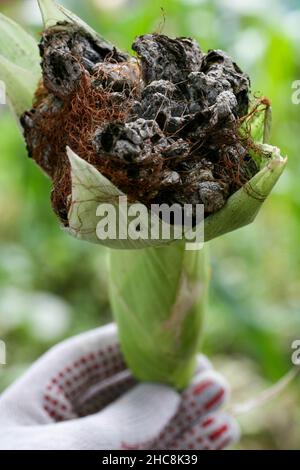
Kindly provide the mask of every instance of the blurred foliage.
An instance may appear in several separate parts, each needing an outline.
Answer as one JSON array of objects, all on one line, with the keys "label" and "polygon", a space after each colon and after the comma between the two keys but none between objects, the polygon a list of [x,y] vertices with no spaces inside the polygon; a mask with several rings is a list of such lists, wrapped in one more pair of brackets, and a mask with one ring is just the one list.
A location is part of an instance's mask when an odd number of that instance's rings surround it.
[{"label": "blurred foliage", "polygon": [[[237,402],[250,397],[280,378],[291,366],[291,342],[300,337],[300,194],[299,188],[300,161],[298,157],[300,106],[292,104],[292,82],[300,78],[299,29],[300,13],[298,0],[127,0],[70,0],[63,3],[81,16],[103,35],[127,51],[136,35],[154,31],[179,36],[193,36],[203,48],[222,48],[232,55],[252,79],[252,92],[270,97],[273,105],[272,143],[280,147],[283,154],[289,156],[288,169],[253,225],[211,242],[212,266],[212,286],[203,349],[233,383],[233,401]],[[5,387],[42,353],[59,340],[109,321],[110,317],[106,285],[106,249],[78,242],[65,235],[59,227],[49,203],[50,182],[27,157],[21,135],[9,110],[1,105],[0,112],[0,338],[6,341],[8,366],[0,368],[0,390]],[[239,448],[300,448],[300,413],[299,380],[295,380],[281,395],[268,404],[241,417],[243,437]],[[38,38],[41,22],[35,0],[6,1],[1,0],[0,11],[19,21]]]}]

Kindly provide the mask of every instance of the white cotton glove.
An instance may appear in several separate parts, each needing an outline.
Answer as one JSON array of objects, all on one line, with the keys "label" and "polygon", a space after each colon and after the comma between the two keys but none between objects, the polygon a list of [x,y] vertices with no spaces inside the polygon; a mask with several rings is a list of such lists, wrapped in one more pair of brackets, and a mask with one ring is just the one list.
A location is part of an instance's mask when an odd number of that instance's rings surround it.
[{"label": "white cotton glove", "polygon": [[52,450],[173,449],[221,449],[233,444],[238,438],[239,433],[237,425],[233,418],[217,410],[228,396],[228,388],[223,378],[213,370],[205,356],[199,356],[197,370],[190,386],[181,394],[167,386],[150,383],[137,384],[124,363],[118,346],[116,326],[112,324],[70,339],[54,347],[34,364],[23,377],[4,392],[0,398],[0,450]]}]

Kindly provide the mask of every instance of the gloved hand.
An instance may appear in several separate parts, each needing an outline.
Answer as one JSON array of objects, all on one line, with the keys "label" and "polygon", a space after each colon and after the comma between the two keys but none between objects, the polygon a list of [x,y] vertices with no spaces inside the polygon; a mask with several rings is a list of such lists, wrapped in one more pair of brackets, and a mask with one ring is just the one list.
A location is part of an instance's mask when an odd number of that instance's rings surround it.
[{"label": "gloved hand", "polygon": [[37,361],[24,376],[4,392],[0,399],[0,449],[66,450],[159,449],[221,449],[232,444],[238,439],[239,431],[235,420],[218,410],[228,396],[228,388],[223,378],[213,370],[205,356],[199,356],[196,373],[190,386],[181,394],[164,385],[148,383],[137,384],[125,365],[118,346],[116,326],[111,324],[101,328],[70,339],[56,346]]}]

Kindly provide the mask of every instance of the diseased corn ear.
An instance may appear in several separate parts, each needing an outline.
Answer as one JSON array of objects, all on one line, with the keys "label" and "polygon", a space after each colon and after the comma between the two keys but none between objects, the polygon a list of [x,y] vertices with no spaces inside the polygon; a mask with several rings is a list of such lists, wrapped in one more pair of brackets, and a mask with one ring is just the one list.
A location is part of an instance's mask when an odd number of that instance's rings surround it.
[{"label": "diseased corn ear", "polygon": [[265,166],[249,181],[239,190],[230,197],[223,208],[205,219],[205,241],[208,241],[219,236],[250,224],[255,218],[263,203],[270,193],[281,175],[287,163],[287,158],[281,157],[279,149],[267,144],[256,144],[260,151],[260,155],[265,164]]},{"label": "diseased corn ear", "polygon": [[39,80],[41,76],[39,53],[37,44],[33,37],[29,34],[15,22],[0,13],[0,78],[5,84],[8,99],[18,117],[27,109],[31,107],[34,94]]}]

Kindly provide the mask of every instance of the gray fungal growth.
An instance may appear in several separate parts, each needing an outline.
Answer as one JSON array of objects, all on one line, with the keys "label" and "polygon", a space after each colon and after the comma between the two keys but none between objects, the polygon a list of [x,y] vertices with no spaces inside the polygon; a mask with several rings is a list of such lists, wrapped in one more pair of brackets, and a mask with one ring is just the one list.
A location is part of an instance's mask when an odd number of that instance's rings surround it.
[{"label": "gray fungal growth", "polygon": [[112,60],[119,61],[128,59],[128,56],[119,52],[115,49],[111,49],[106,43],[97,42],[79,29],[66,24],[62,24],[56,26],[45,32],[39,45],[40,53],[42,59],[43,79],[45,87],[56,96],[63,99],[71,95],[75,90],[85,70],[91,74],[96,64],[102,62],[109,55]]},{"label": "gray fungal growth", "polygon": [[92,38],[73,26],[61,24],[44,32],[40,47],[42,61],[43,81],[37,93],[33,109],[25,113],[21,120],[29,153],[53,180],[52,204],[61,219],[66,225],[70,190],[70,170],[65,151],[67,144],[82,158],[90,162],[131,198],[149,205],[153,203],[204,203],[206,215],[217,211],[225,205],[227,198],[258,171],[256,165],[249,155],[250,139],[241,137],[239,130],[241,119],[248,114],[250,80],[224,51],[214,49],[204,54],[194,40],[187,38],[172,39],[162,34],[151,34],[137,37],[132,47],[138,57],[133,58]]}]

